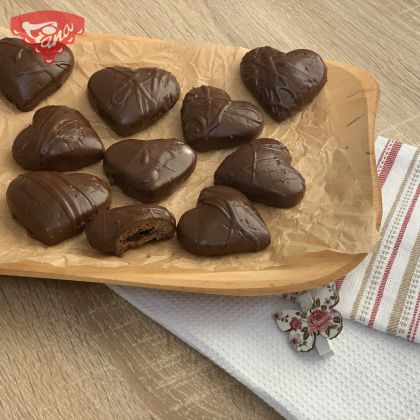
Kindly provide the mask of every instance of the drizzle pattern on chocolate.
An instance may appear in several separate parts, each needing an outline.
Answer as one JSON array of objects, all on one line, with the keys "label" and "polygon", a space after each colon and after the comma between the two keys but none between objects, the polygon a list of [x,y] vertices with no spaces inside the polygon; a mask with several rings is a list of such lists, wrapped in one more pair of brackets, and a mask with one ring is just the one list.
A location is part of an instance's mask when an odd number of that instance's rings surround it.
[{"label": "drizzle pattern on chocolate", "polygon": [[53,64],[45,64],[42,56],[34,53],[31,46],[24,43],[23,40],[16,38],[4,38],[0,40],[0,89],[11,102],[15,103],[18,109],[22,111],[28,111],[33,109],[44,99],[60,88],[70,75],[74,64],[74,58],[72,52],[67,46],[63,46],[63,52],[57,55]]},{"label": "drizzle pattern on chocolate", "polygon": [[241,62],[240,69],[242,79],[245,85],[272,118],[280,122],[294,115],[315,98],[327,82],[327,68],[321,57],[313,51],[303,49],[295,50],[285,53],[267,46],[254,49],[245,54]]},{"label": "drizzle pattern on chocolate", "polygon": [[186,142],[199,151],[205,151],[213,149],[232,147],[250,140],[259,135],[263,127],[263,119],[261,111],[252,103],[245,101],[232,101],[228,93],[223,90],[210,86],[202,86],[193,89],[185,96],[181,111],[181,115],[183,131]]},{"label": "drizzle pattern on chocolate", "polygon": [[296,205],[303,197],[306,189],[305,181],[300,172],[291,166],[292,158],[287,148],[281,143],[276,140],[267,138],[254,139],[226,157],[216,171],[214,176],[215,184],[222,185],[228,185],[237,189],[247,196],[250,200],[263,203],[271,206],[285,208]]},{"label": "drizzle pattern on chocolate", "polygon": [[30,170],[48,170],[63,171],[79,169],[99,161],[103,158],[104,149],[101,141],[91,125],[81,113],[74,109],[64,106],[48,106],[39,109],[34,115],[32,124],[20,132],[13,144],[12,151],[15,161],[24,168]]},{"label": "drizzle pattern on chocolate", "polygon": [[98,113],[108,124],[115,131],[122,136],[126,136],[143,129],[147,128],[174,106],[179,96],[180,88],[176,79],[171,73],[159,68],[147,68],[133,69],[125,67],[108,67],[94,73],[90,78],[88,84],[88,96],[91,103]]},{"label": "drizzle pattern on chocolate", "polygon": [[91,220],[86,229],[86,236],[91,246],[101,252],[107,254],[122,255],[127,249],[139,247],[148,242],[152,241],[169,239],[175,234],[176,222],[174,216],[166,208],[151,204],[144,205],[140,204],[127,206],[114,208],[100,213]]},{"label": "drizzle pattern on chocolate", "polygon": [[145,202],[154,202],[159,201],[171,194],[178,184],[188,178],[194,170],[196,165],[196,154],[188,145],[175,139],[165,139],[143,140],[127,139],[114,144],[106,151],[104,161],[104,170],[111,183],[117,184],[126,194]]},{"label": "drizzle pattern on chocolate", "polygon": [[270,234],[262,218],[249,200],[241,192],[226,186],[213,186],[204,189],[200,194],[197,203],[197,207],[186,212],[180,219],[177,229],[177,238],[181,245],[190,252],[199,255],[215,256],[246,252],[257,252],[267,247],[270,242]]},{"label": "drizzle pattern on chocolate", "polygon": [[94,215],[110,206],[111,200],[110,188],[107,183],[92,175],[82,173],[60,174],[62,173],[41,171],[23,174],[14,179],[9,185],[6,194],[8,204],[11,212],[21,224],[39,240],[48,245],[54,245],[80,232],[88,220]]}]

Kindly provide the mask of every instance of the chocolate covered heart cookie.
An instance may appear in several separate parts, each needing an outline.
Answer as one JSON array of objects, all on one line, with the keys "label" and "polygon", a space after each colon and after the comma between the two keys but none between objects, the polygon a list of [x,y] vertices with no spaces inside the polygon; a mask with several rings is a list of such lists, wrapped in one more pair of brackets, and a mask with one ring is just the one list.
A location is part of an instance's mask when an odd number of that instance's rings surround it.
[{"label": "chocolate covered heart cookie", "polygon": [[127,139],[114,144],[106,151],[104,159],[104,170],[111,183],[119,186],[126,194],[144,202],[157,202],[170,195],[179,184],[191,175],[196,165],[196,154],[188,145],[175,139],[167,139],[143,140]]},{"label": "chocolate covered heart cookie", "polygon": [[174,235],[176,226],[175,218],[166,208],[151,204],[146,205],[139,204],[114,208],[100,213],[91,220],[86,229],[86,236],[88,241],[92,247],[105,254],[113,254],[120,257],[126,250],[139,247],[149,242],[169,239]]},{"label": "chocolate covered heart cookie", "polygon": [[82,231],[86,223],[97,213],[108,208],[111,202],[110,188],[108,184],[95,176],[83,173],[61,174],[63,173],[42,171],[28,173],[20,175],[9,184],[6,194],[7,202],[12,215],[37,239],[48,245],[53,245],[71,237]]},{"label": "chocolate covered heart cookie", "polygon": [[215,184],[228,185],[239,190],[251,200],[276,207],[285,208],[296,205],[303,197],[305,192],[305,181],[301,174],[291,166],[291,156],[287,148],[282,144],[274,139],[260,138],[242,146],[234,152],[226,157],[215,172],[214,179]]},{"label": "chocolate covered heart cookie", "polygon": [[133,69],[125,67],[108,67],[94,73],[89,79],[87,92],[90,102],[95,110],[116,133],[122,136],[127,136],[150,126],[174,106],[179,96],[180,88],[176,79],[170,72],[157,68],[145,68]]},{"label": "chocolate covered heart cookie", "polygon": [[12,150],[13,157],[18,164],[28,170],[39,170],[66,171],[79,169],[97,162],[103,158],[104,150],[102,142],[86,118],[77,110],[64,106],[48,106],[39,109],[34,115],[32,124],[20,132],[13,143]]},{"label": "chocolate covered heart cookie", "polygon": [[257,137],[261,133],[263,126],[263,117],[261,112],[256,106],[249,102],[245,101],[232,101],[228,93],[223,90],[210,86],[201,86],[188,92],[184,99],[181,111],[182,126],[185,140],[188,144],[196,150],[202,152],[209,150],[233,147]]},{"label": "chocolate covered heart cookie", "polygon": [[16,105],[19,110],[24,111],[28,111],[33,109],[44,99],[59,89],[71,74],[74,63],[74,58],[72,52],[68,47],[63,45],[63,52],[57,55],[53,64],[46,64],[42,56],[33,52],[32,46],[24,43],[23,40],[16,38],[4,38],[0,40],[0,89],[7,98]]},{"label": "chocolate covered heart cookie", "polygon": [[206,188],[201,192],[197,202],[197,207],[188,211],[181,216],[177,228],[177,238],[180,244],[188,251],[194,254],[208,256],[216,256],[247,252],[255,252],[265,249],[270,243],[270,234],[262,218],[249,200],[240,192],[228,186],[212,186]]},{"label": "chocolate covered heart cookie", "polygon": [[321,57],[313,51],[302,49],[295,50],[285,53],[267,46],[254,49],[245,54],[240,65],[240,71],[243,82],[265,110],[274,120],[281,122],[299,111],[316,97],[327,81],[327,68]]}]

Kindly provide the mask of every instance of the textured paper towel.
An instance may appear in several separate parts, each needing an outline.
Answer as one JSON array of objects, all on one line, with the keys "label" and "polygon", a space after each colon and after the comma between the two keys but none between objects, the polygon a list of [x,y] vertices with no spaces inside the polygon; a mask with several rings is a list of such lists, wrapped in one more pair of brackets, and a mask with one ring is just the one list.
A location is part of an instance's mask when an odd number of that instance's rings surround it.
[{"label": "textured paper towel", "polygon": [[[3,197],[0,204],[0,263],[29,259],[63,266],[76,265],[118,266],[127,264],[165,267],[221,269],[238,268],[262,269],[271,266],[287,263],[287,257],[311,251],[332,250],[345,253],[360,253],[372,250],[378,237],[375,227],[375,212],[362,192],[353,169],[355,163],[341,142],[340,131],[335,127],[333,115],[338,109],[346,113],[350,103],[362,112],[355,120],[354,143],[367,144],[366,102],[362,91],[350,98],[335,99],[336,93],[340,91],[346,71],[330,64],[328,83],[316,100],[302,112],[280,125],[266,117],[266,124],[262,135],[278,138],[288,146],[294,159],[294,166],[302,172],[307,181],[307,192],[304,200],[294,208],[286,210],[257,206],[272,232],[272,245],[264,252],[248,255],[244,258],[230,257],[207,259],[194,257],[180,248],[175,239],[164,243],[154,244],[126,254],[124,258],[102,257],[87,244],[83,234],[54,247],[46,247],[30,237],[11,217]],[[234,99],[254,101],[241,82],[239,75],[239,63],[246,50],[242,48],[210,45],[188,45],[133,37],[88,35],[79,37],[73,47],[76,64],[72,75],[62,88],[40,105],[63,104],[79,109],[92,123],[107,147],[121,139],[110,130],[90,107],[85,93],[88,77],[103,66],[124,65],[133,67],[160,66],[172,72],[181,84],[181,97],[175,107],[161,120],[149,129],[132,136],[141,139],[176,137],[182,139],[179,113],[183,97],[193,85],[210,84],[227,90]],[[9,182],[22,171],[12,159],[10,150],[13,139],[31,121],[33,112],[21,113],[1,95],[0,100],[0,168],[0,190],[2,198]],[[213,172],[229,151],[219,151],[199,155],[196,171],[172,196],[163,202],[178,218],[185,211],[194,206],[200,190],[204,187],[212,184]],[[113,206],[129,204],[135,201],[113,188]],[[100,163],[83,170],[104,177]],[[357,160],[367,159],[365,153],[360,153]]]},{"label": "textured paper towel", "polygon": [[293,350],[287,340],[288,334],[280,331],[271,318],[272,314],[293,305],[280,297],[240,297],[210,296],[158,291],[137,288],[111,286],[114,291],[190,345],[208,357],[247,386],[286,418],[306,420],[340,419],[347,420],[420,419],[420,376],[417,371],[420,364],[420,346],[366,327],[357,323],[345,320],[343,331],[333,342],[335,355],[325,361],[315,352],[301,354]]}]

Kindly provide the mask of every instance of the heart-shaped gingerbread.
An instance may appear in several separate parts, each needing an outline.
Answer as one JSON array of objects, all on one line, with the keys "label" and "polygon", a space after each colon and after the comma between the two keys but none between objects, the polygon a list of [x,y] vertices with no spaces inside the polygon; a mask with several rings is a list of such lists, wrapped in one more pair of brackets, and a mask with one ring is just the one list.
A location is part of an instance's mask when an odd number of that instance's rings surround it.
[{"label": "heart-shaped gingerbread", "polygon": [[108,67],[94,73],[89,79],[87,93],[91,104],[97,112],[116,133],[122,136],[127,136],[150,126],[174,106],[179,96],[180,88],[176,79],[170,72],[157,68],[145,68],[133,69],[125,67]]},{"label": "heart-shaped gingerbread", "polygon": [[281,122],[299,111],[316,97],[326,83],[327,79],[327,68],[321,57],[311,50],[299,49],[284,53],[268,46],[254,49],[245,54],[240,65],[241,76],[245,85],[271,117],[276,121]]},{"label": "heart-shaped gingerbread", "polygon": [[202,190],[198,199],[197,206],[182,215],[177,226],[177,238],[180,244],[188,251],[194,254],[208,256],[217,256],[248,252],[255,252],[265,249],[270,243],[270,234],[262,218],[249,200],[240,192],[228,186],[211,186]]},{"label": "heart-shaped gingerbread", "polygon": [[143,140],[127,139],[114,144],[106,151],[104,159],[104,170],[111,183],[119,186],[126,194],[146,203],[157,202],[170,195],[179,184],[191,175],[196,165],[196,154],[188,145],[175,139],[167,139]]},{"label": "heart-shaped gingerbread", "polygon": [[210,86],[202,86],[189,91],[184,99],[181,111],[182,126],[185,140],[188,144],[196,150],[201,152],[209,150],[233,147],[257,137],[261,133],[263,126],[263,117],[261,112],[258,107],[247,101],[232,101],[228,93],[223,90]]},{"label": "heart-shaped gingerbread", "polygon": [[215,184],[228,185],[239,190],[251,200],[276,207],[287,208],[295,205],[303,198],[305,191],[305,181],[300,172],[291,166],[291,156],[287,148],[277,140],[266,138],[260,138],[242,146],[234,152],[226,157],[216,171],[214,177]]},{"label": "heart-shaped gingerbread", "polygon": [[53,64],[45,64],[42,56],[33,52],[32,46],[24,43],[23,40],[16,38],[5,38],[0,40],[0,89],[7,98],[16,105],[19,110],[24,111],[28,111],[33,109],[44,99],[59,89],[71,74],[74,63],[74,58],[72,52],[68,47],[63,45],[63,52],[57,55]]},{"label": "heart-shaped gingerbread", "polygon": [[139,247],[152,241],[168,240],[174,235],[176,227],[176,222],[174,216],[166,208],[153,204],[136,204],[127,206],[113,208],[102,212],[95,216],[86,228],[86,238],[92,247],[105,254],[113,254],[120,257],[126,250]]},{"label": "heart-shaped gingerbread", "polygon": [[13,143],[12,153],[15,160],[19,165],[28,170],[38,170],[67,171],[79,169],[97,162],[103,158],[104,148],[100,139],[86,118],[77,110],[64,106],[48,106],[38,109],[34,115],[32,124],[20,132]]},{"label": "heart-shaped gingerbread", "polygon": [[108,184],[95,176],[83,173],[76,173],[64,174],[56,172],[41,171],[28,173],[20,175],[9,184],[6,194],[7,202],[12,215],[37,239],[48,245],[53,245],[71,237],[82,231],[86,223],[98,212],[109,208],[111,201],[111,192]]}]

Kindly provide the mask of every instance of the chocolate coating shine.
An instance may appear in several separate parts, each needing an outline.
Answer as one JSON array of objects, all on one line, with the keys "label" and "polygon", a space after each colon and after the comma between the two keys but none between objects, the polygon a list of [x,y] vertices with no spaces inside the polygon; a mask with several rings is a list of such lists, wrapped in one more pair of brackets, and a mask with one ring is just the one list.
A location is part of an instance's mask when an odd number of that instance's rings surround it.
[{"label": "chocolate coating shine", "polygon": [[279,142],[273,139],[261,138],[244,145],[226,157],[216,171],[214,177],[215,184],[228,185],[239,190],[251,200],[276,207],[287,208],[295,205],[303,198],[305,191],[305,181],[301,174],[291,166],[291,157],[287,148]]},{"label": "chocolate coating shine", "polygon": [[182,215],[177,226],[177,238],[182,247],[194,254],[206,256],[217,256],[248,252],[255,252],[265,249],[270,243],[270,234],[262,218],[249,200],[240,192],[228,186],[211,186],[202,190],[198,199],[197,206]]},{"label": "chocolate coating shine", "polygon": [[31,46],[24,43],[23,40],[16,38],[4,38],[0,40],[0,89],[7,98],[16,105],[19,110],[24,111],[29,111],[36,107],[41,101],[59,89],[71,74],[74,64],[74,58],[70,49],[65,45],[63,53],[57,55],[53,64],[45,64],[42,56],[34,53]]},{"label": "chocolate coating shine", "polygon": [[210,150],[233,147],[248,141],[256,137],[261,133],[263,126],[263,117],[261,112],[256,106],[249,102],[245,101],[232,101],[228,93],[223,90],[210,86],[201,86],[188,92],[184,99],[181,111],[182,126],[185,140],[188,144],[196,150],[202,152]]},{"label": "chocolate coating shine", "polygon": [[19,165],[28,170],[38,170],[67,171],[79,169],[97,162],[103,158],[104,148],[100,139],[86,118],[77,110],[64,106],[48,106],[38,109],[34,115],[32,124],[19,133],[14,142],[12,149],[13,158]]},{"label": "chocolate coating shine", "polygon": [[110,188],[107,183],[92,175],[82,173],[60,174],[62,173],[41,171],[23,174],[14,179],[9,185],[6,193],[7,203],[12,214],[17,220],[22,225],[37,239],[48,245],[54,245],[79,233],[90,218],[100,211],[104,210],[110,206],[111,199]]},{"label": "chocolate coating shine", "polygon": [[278,122],[285,120],[299,111],[316,97],[327,81],[327,68],[321,57],[313,51],[302,49],[295,50],[285,53],[267,46],[254,49],[245,54],[240,65],[241,76],[245,85],[271,117]]},{"label": "chocolate coating shine", "polygon": [[146,205],[139,204],[115,208],[102,212],[95,216],[86,228],[86,237],[92,247],[105,254],[112,254],[120,256],[127,250],[131,248],[136,248],[152,241],[163,240],[169,239],[175,234],[176,222],[174,216],[166,208],[155,205]]},{"label": "chocolate coating shine", "polygon": [[114,144],[106,151],[104,161],[104,170],[111,183],[119,186],[126,194],[144,202],[157,202],[170,195],[179,184],[191,175],[196,165],[196,154],[188,145],[175,139],[167,139],[143,140],[127,139]]},{"label": "chocolate coating shine", "polygon": [[133,69],[125,67],[108,67],[94,73],[89,79],[87,92],[90,103],[97,112],[114,131],[121,136],[127,136],[150,126],[174,106],[179,96],[180,88],[176,79],[170,72],[157,68],[145,68]]}]

